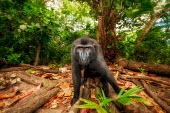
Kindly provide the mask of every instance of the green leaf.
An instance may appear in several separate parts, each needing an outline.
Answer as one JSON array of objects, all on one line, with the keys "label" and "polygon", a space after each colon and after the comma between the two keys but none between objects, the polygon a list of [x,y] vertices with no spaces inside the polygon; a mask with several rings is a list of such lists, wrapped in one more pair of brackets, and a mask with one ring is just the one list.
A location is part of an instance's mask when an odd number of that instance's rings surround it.
[{"label": "green leaf", "polygon": [[123,87],[120,91],[117,97],[118,98],[122,95],[125,89],[125,87]]},{"label": "green leaf", "polygon": [[130,96],[138,92],[143,90],[143,88],[139,87],[135,87],[129,90],[123,94],[121,93],[123,93],[122,90],[123,92],[125,88],[123,87],[118,95],[117,99],[115,100],[125,105],[128,105],[136,102],[133,100],[137,100],[141,102],[146,102],[144,103],[150,104],[150,102],[143,98],[138,96]]},{"label": "green leaf", "polygon": [[139,11],[139,9],[134,9],[133,8],[132,13],[135,13]]},{"label": "green leaf", "polygon": [[120,98],[115,101],[117,101],[124,105],[129,105],[134,103],[136,102],[128,98]]},{"label": "green leaf", "polygon": [[85,104],[83,105],[76,106],[76,108],[91,108],[95,109],[97,107],[95,105]]},{"label": "green leaf", "polygon": [[122,8],[121,6],[120,3],[116,3],[115,6],[117,10],[123,9]]},{"label": "green leaf", "polygon": [[94,102],[81,98],[80,100],[86,103],[90,104],[94,103]]},{"label": "green leaf", "polygon": [[137,100],[141,102],[143,102],[147,104],[151,104],[149,101],[141,97],[137,96],[130,96],[128,97],[136,100]]},{"label": "green leaf", "polygon": [[43,83],[43,87],[47,86],[49,83]]},{"label": "green leaf", "polygon": [[114,99],[110,98],[106,99],[101,103],[101,106],[103,106],[112,101],[114,101]]},{"label": "green leaf", "polygon": [[143,90],[143,88],[136,86],[138,87],[135,87],[127,91],[127,92],[122,95],[124,97],[126,97],[134,94]]}]

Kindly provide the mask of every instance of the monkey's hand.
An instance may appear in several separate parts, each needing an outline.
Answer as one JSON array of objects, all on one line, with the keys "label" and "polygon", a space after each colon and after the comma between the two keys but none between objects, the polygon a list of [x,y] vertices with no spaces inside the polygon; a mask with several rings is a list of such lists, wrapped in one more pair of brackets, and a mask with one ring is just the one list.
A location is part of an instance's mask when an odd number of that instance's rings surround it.
[{"label": "monkey's hand", "polygon": [[74,104],[75,104],[78,99],[79,98],[75,98],[75,96],[71,101],[70,103],[72,107]]}]

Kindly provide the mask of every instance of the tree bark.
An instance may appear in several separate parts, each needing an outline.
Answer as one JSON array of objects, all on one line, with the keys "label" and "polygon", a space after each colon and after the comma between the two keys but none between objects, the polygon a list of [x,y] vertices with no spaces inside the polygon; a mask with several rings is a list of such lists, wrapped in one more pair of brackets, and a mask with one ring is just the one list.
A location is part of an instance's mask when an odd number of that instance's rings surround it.
[{"label": "tree bark", "polygon": [[52,84],[47,86],[46,86],[38,90],[26,98],[25,98],[19,102],[19,103],[8,109],[3,112],[5,113],[32,113],[47,102],[49,102],[47,101],[58,93],[60,89],[59,88],[55,88],[56,84]]},{"label": "tree bark", "polygon": [[[118,15],[112,10],[113,2],[111,2],[107,8],[101,8],[101,10],[97,11],[101,13],[101,16],[98,16],[98,41],[99,43],[102,47],[103,52],[106,60],[109,61],[114,61],[115,58],[119,56],[120,56],[120,52],[116,46],[116,39],[117,41],[116,32],[116,25],[118,17]],[[104,4],[105,0],[101,0],[100,3],[99,1],[100,7],[104,7]]]},{"label": "tree bark", "polygon": [[119,59],[117,62],[117,63],[125,68],[136,71],[139,71],[139,68],[145,69],[147,72],[153,73],[161,75],[169,76],[170,74],[170,67],[169,65],[157,64],[144,63],[138,62],[129,61],[126,59]]},{"label": "tree bark", "polygon": [[39,61],[39,57],[41,50],[41,43],[37,43],[38,47],[37,48],[36,58],[35,59],[34,66],[37,66]]}]

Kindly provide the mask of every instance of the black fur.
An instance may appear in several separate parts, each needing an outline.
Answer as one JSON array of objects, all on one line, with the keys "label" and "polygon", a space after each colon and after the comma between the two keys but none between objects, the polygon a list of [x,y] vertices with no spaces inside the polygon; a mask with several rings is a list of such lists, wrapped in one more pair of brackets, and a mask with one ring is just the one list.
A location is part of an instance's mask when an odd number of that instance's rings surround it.
[{"label": "black fur", "polygon": [[72,76],[74,87],[74,96],[71,102],[71,105],[75,105],[74,104],[79,98],[81,82],[81,69],[84,69],[84,78],[83,83],[85,83],[89,77],[94,76],[90,73],[93,71],[94,71],[101,77],[101,81],[103,85],[103,89],[105,93],[106,96],[108,96],[108,83],[111,85],[116,92],[117,93],[119,93],[120,89],[113,76],[112,75],[112,74],[108,68],[104,59],[103,53],[101,48],[97,41],[86,36],[85,36],[74,41],[72,47]]},{"label": "black fur", "polygon": [[85,36],[81,38],[81,43],[82,45],[86,45],[89,41],[89,37]]}]

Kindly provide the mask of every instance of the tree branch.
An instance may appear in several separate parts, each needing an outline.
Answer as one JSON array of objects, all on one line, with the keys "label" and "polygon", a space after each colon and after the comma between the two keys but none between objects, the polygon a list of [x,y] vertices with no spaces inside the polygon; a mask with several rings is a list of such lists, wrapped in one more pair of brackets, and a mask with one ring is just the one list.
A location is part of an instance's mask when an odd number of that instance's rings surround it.
[{"label": "tree branch", "polygon": [[168,7],[163,9],[159,12],[157,13],[156,13],[154,17],[150,19],[150,20],[143,29],[143,32],[142,33],[138,35],[137,40],[137,45],[140,41],[141,43],[142,38],[146,35],[153,25],[161,16],[165,14],[165,12],[170,11],[170,7]]}]

